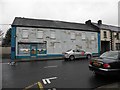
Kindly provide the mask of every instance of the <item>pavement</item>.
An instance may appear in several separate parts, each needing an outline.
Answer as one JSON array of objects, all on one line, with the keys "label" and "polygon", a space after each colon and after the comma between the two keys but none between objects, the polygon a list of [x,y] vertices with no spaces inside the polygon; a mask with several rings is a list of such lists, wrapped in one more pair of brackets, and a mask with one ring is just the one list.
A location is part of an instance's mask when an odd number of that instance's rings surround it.
[{"label": "pavement", "polygon": [[120,82],[115,82],[117,83],[114,83],[106,85],[101,86],[95,89],[96,90],[120,90]]},{"label": "pavement", "polygon": [[[39,58],[35,59],[37,58],[27,59],[17,59],[13,61],[17,62],[28,62],[41,61],[54,60],[63,60],[63,57],[55,57],[53,58]],[[1,60],[0,58],[0,63],[4,63],[11,62],[11,59],[8,58],[4,59],[6,58],[2,58]]]}]

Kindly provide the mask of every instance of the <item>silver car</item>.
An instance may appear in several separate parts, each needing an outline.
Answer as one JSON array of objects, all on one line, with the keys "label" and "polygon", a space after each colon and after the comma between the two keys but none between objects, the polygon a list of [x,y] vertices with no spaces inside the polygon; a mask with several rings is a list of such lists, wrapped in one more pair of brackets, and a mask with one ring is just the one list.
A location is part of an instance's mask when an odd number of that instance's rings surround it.
[{"label": "silver car", "polygon": [[67,60],[73,60],[77,58],[86,58],[90,59],[92,57],[92,53],[88,52],[83,51],[85,50],[73,49],[71,49],[67,51],[64,53],[64,59]]}]

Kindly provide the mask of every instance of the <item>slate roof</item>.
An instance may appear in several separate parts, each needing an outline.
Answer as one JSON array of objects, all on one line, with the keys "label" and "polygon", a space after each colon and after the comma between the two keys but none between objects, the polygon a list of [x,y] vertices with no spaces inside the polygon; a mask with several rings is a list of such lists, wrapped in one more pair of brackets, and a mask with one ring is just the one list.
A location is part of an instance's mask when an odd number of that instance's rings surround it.
[{"label": "slate roof", "polygon": [[13,26],[28,27],[32,27],[47,28],[51,28],[62,29],[77,30],[90,31],[99,32],[99,30],[95,30],[97,29],[91,27],[91,26],[84,24],[71,22],[59,21],[51,20],[37,19],[26,18],[16,17],[13,22],[12,25]]},{"label": "slate roof", "polygon": [[104,24],[98,25],[97,23],[93,23],[93,24],[101,29],[109,30],[115,32],[120,32],[120,27],[109,25]]}]

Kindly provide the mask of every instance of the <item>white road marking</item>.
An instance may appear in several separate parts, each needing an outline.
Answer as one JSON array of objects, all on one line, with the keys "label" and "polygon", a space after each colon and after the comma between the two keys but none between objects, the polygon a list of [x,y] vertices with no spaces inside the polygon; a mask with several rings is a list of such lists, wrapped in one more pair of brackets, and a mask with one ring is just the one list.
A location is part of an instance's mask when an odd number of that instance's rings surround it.
[{"label": "white road marking", "polygon": [[50,79],[57,79],[57,77],[53,77],[51,78],[47,78]]},{"label": "white road marking", "polygon": [[46,66],[43,68],[50,68],[59,67],[57,65],[55,66]]},{"label": "white road marking", "polygon": [[53,88],[53,90],[56,90],[56,88]]},{"label": "white road marking", "polygon": [[1,63],[4,64],[10,64],[8,63]]},{"label": "white road marking", "polygon": [[46,79],[42,79],[43,83],[46,84],[47,84],[47,83]]},{"label": "white road marking", "polygon": [[50,90],[56,90],[56,88],[51,88],[53,89],[47,89]]},{"label": "white road marking", "polygon": [[50,84],[51,83],[49,79],[46,79],[46,81]]},{"label": "white road marking", "polygon": [[57,77],[54,77],[50,78],[42,79],[43,83],[46,84],[50,84],[52,82],[49,80],[57,79]]}]

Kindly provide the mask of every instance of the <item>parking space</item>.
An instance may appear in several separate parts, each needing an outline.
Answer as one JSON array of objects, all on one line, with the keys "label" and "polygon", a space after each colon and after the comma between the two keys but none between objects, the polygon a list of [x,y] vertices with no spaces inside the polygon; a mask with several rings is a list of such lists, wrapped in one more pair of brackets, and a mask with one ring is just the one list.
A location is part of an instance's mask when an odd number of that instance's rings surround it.
[{"label": "parking space", "polygon": [[[60,88],[96,88],[96,87],[104,85],[110,83],[118,81],[120,81],[119,79],[110,78],[108,79],[99,77],[99,78],[94,76],[94,75],[91,71],[90,72],[88,67],[89,61],[90,60],[85,60],[86,59],[82,60],[68,61],[60,60],[48,61],[30,62],[20,62],[15,65],[16,66],[11,66],[8,64],[3,64],[2,67],[3,71],[2,69],[3,77],[3,88],[22,88],[29,87],[32,85],[34,85],[30,88],[41,88],[39,87],[47,88],[51,88],[55,89]],[[35,85],[33,84],[37,85],[38,86],[33,86]]]}]

